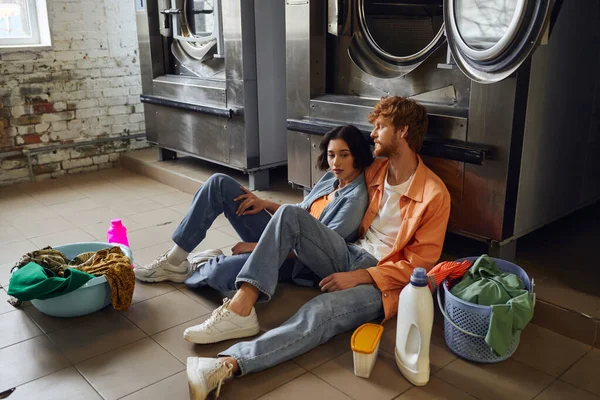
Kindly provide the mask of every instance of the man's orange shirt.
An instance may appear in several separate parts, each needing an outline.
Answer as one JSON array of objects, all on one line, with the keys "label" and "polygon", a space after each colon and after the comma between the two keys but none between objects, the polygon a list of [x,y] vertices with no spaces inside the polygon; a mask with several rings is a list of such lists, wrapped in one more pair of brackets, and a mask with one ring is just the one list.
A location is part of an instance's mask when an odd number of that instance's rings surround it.
[{"label": "man's orange shirt", "polygon": [[[418,165],[406,194],[401,196],[399,202],[401,214],[400,228],[391,253],[380,260],[376,266],[367,269],[382,294],[382,298],[386,321],[397,314],[400,291],[409,281],[414,268],[421,267],[430,270],[440,258],[450,213],[451,201],[449,193],[443,181],[424,164],[418,155]],[[384,189],[384,180],[387,172],[388,160],[384,158],[377,158],[373,164],[365,170],[365,176],[370,202],[359,229],[359,237],[363,237],[379,211],[380,203]]]}]

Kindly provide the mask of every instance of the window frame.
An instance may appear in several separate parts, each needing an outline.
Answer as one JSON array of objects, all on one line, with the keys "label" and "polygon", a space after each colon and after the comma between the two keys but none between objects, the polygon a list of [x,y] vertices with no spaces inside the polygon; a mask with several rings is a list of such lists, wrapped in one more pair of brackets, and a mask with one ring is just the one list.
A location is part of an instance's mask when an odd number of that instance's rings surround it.
[{"label": "window frame", "polygon": [[23,49],[39,47],[51,47],[51,41],[46,0],[27,0],[27,11],[31,28],[31,36],[15,38],[0,38],[0,49]]}]

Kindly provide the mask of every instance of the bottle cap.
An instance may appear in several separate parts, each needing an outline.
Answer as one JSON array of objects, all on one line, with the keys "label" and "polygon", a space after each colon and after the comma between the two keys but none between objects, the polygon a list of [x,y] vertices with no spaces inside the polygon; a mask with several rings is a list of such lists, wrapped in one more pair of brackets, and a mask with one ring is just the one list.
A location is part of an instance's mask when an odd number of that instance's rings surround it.
[{"label": "bottle cap", "polygon": [[120,219],[112,219],[111,221],[111,225],[114,226],[122,226],[122,220]]},{"label": "bottle cap", "polygon": [[428,284],[428,280],[426,272],[427,271],[423,268],[415,268],[412,274],[410,279],[410,283],[414,286],[420,287],[427,286]]}]

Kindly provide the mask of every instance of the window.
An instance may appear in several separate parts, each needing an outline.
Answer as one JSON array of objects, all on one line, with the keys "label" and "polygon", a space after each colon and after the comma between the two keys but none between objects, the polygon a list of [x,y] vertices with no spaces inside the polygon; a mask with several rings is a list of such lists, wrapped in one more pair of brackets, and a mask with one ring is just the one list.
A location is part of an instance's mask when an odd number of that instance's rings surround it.
[{"label": "window", "polygon": [[15,47],[50,46],[51,43],[48,22],[48,15],[46,5],[46,0],[0,0],[0,47],[8,48]]}]

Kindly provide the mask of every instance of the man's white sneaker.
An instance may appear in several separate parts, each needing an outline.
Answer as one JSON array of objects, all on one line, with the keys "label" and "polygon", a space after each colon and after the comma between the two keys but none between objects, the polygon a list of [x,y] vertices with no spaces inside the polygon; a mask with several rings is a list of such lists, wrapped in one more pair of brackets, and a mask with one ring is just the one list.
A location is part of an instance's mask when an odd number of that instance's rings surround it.
[{"label": "man's white sneaker", "polygon": [[200,265],[205,263],[211,259],[211,258],[223,255],[223,252],[219,249],[211,249],[191,254],[188,259],[193,270],[197,269]]},{"label": "man's white sneaker", "polygon": [[223,299],[223,305],[216,309],[208,319],[201,324],[187,328],[184,332],[184,339],[189,342],[199,344],[209,344],[231,339],[253,336],[259,333],[260,329],[254,306],[248,316],[241,316],[231,311],[226,308],[230,301],[229,299]]},{"label": "man's white sneaker", "polygon": [[219,396],[222,382],[232,376],[232,363],[224,362],[217,358],[209,358],[187,357],[187,372],[190,400],[204,400],[210,392],[216,389],[215,397]]},{"label": "man's white sneaker", "polygon": [[163,254],[151,263],[146,265],[134,268],[134,274],[138,280],[146,282],[153,282],[170,281],[183,283],[191,271],[190,263],[186,260],[177,266],[170,264],[167,260],[166,254]]}]

